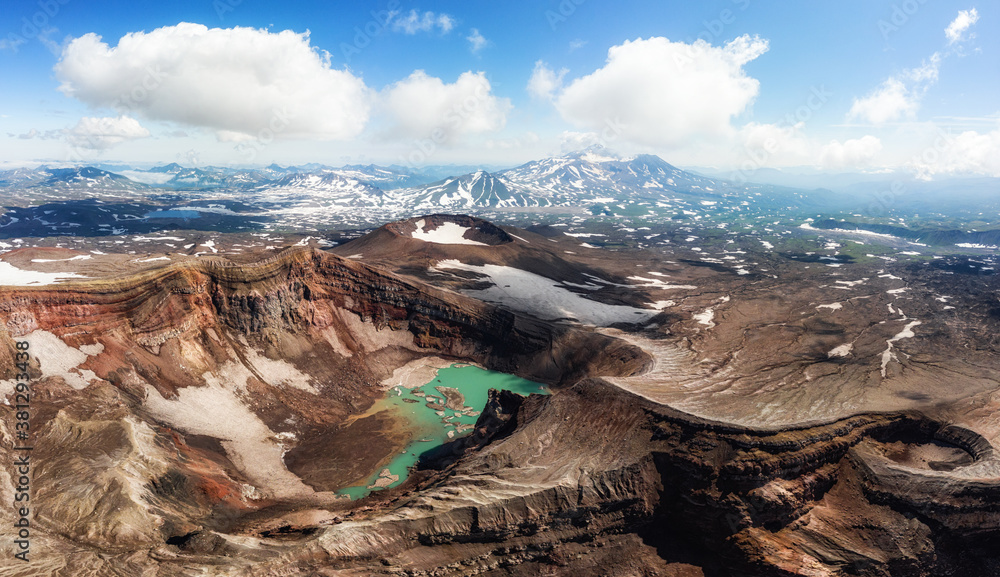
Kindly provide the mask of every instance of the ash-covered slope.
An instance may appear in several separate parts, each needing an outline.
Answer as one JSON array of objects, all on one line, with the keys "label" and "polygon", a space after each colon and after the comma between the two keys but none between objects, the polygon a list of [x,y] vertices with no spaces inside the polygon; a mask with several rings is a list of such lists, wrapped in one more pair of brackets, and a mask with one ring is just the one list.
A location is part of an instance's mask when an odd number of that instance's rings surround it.
[{"label": "ash-covered slope", "polygon": [[[960,275],[929,262],[897,265],[888,261],[835,263],[792,255],[733,250],[723,259],[684,260],[670,251],[625,252],[591,248],[572,236],[546,230],[548,236],[501,226],[507,237],[489,247],[476,230],[489,224],[476,218],[436,215],[386,225],[370,235],[333,249],[339,255],[377,263],[396,272],[542,318],[622,328],[621,336],[656,354],[662,361],[657,370],[633,379],[618,380],[620,386],[693,414],[746,426],[799,426],[869,411],[919,410],[938,411],[948,404],[992,391],[1000,379],[997,339],[991,334],[1000,328],[991,295],[999,280],[991,276]],[[760,272],[746,275],[727,265],[740,257]],[[991,426],[983,432],[1000,439]]]},{"label": "ash-covered slope", "polygon": [[[585,294],[607,282],[616,285],[618,299],[644,292],[646,299],[670,298],[642,334],[633,328],[615,334],[646,349],[656,359],[653,369],[638,376],[606,380],[685,414],[679,420],[705,430],[732,432],[736,437],[708,442],[718,465],[704,464],[707,477],[670,495],[671,504],[698,495],[697,514],[670,507],[661,522],[696,529],[702,537],[727,526],[706,541],[706,551],[718,550],[718,538],[737,546],[726,554],[743,560],[718,573],[728,575],[882,574],[929,575],[959,567],[997,568],[987,542],[998,537],[977,501],[1000,488],[1000,463],[994,450],[1000,431],[985,415],[997,402],[997,344],[988,327],[997,327],[987,296],[997,286],[993,277],[959,278],[931,266],[853,263],[824,268],[762,253],[749,257],[774,275],[746,279],[722,267],[687,266],[665,257],[581,249],[575,239],[506,229],[511,238],[496,250],[455,242],[418,240],[429,221],[416,219],[388,227],[336,250],[374,259],[400,272],[491,299],[516,310],[532,311],[544,292],[522,300],[498,269],[521,268]],[[676,477],[664,485],[688,484],[691,462],[672,462],[691,450],[674,446],[659,456]],[[472,231],[477,221],[438,216],[434,227],[450,222]],[[586,276],[589,286],[572,286],[571,269]],[[367,247],[374,237],[393,249],[381,252]],[[968,558],[957,543],[970,538]],[[907,525],[914,516],[921,519],[918,526]],[[945,507],[951,514],[929,513]]]},{"label": "ash-covered slope", "polygon": [[[336,496],[308,485],[282,457],[289,448],[311,437],[335,433],[348,415],[360,412],[385,391],[378,383],[408,361],[431,354],[466,360],[553,383],[585,374],[636,372],[649,359],[632,345],[605,336],[553,326],[499,310],[475,300],[409,282],[360,263],[313,251],[295,250],[251,266],[214,262],[174,266],[133,277],[35,289],[5,289],[0,293],[3,351],[0,366],[5,380],[17,374],[15,340],[31,343],[34,414],[36,534],[50,551],[90,546],[126,551],[163,546],[193,532],[231,529],[242,516],[273,507],[344,506]],[[370,468],[400,448],[391,431],[400,425],[382,417],[384,434],[368,439]],[[13,439],[13,417],[4,410],[4,439]],[[13,393],[14,380],[1,381],[4,396]],[[595,347],[608,353],[598,358],[580,352]],[[42,556],[32,570],[45,571]],[[12,443],[2,447],[10,462]],[[0,512],[8,522],[11,511]]]},{"label": "ash-covered slope", "polygon": [[[453,290],[548,320],[559,320],[599,326],[641,324],[660,314],[661,305],[641,287],[641,281],[611,274],[583,259],[568,259],[568,254],[580,249],[580,243],[570,236],[558,240],[510,227],[500,227],[476,217],[437,214],[388,224],[370,234],[334,249],[341,256],[377,263],[414,279]],[[681,288],[696,288],[686,285],[676,285]]]},{"label": "ash-covered slope", "polygon": [[[10,403],[18,339],[31,342],[34,463],[33,559],[27,564],[12,559],[9,541],[0,568],[21,575],[466,575],[917,576],[997,573],[1000,486],[994,414],[1000,404],[995,321],[974,305],[992,296],[992,276],[972,285],[908,265],[818,267],[775,256],[753,255],[774,277],[742,275],[654,254],[589,250],[571,236],[545,236],[462,216],[432,215],[398,222],[328,253],[299,248],[243,265],[208,259],[117,278],[30,289],[0,288],[0,386]],[[472,434],[426,455],[404,485],[353,503],[337,499],[327,491],[358,476],[330,465],[351,457],[369,470],[398,449],[398,421],[385,414],[365,429],[354,426],[393,372],[429,355],[474,362],[553,384],[548,397],[492,393]],[[15,436],[12,405],[0,409],[0,459],[10,462]],[[0,500],[12,503],[14,486],[8,469],[0,469]],[[11,527],[13,510],[0,507],[0,523]]]}]

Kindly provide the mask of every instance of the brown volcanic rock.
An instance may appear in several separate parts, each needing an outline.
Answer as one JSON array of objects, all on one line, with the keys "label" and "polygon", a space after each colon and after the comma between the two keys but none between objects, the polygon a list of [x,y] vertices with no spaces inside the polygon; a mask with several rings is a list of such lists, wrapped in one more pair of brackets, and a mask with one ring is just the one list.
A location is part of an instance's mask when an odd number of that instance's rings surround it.
[{"label": "brown volcanic rock", "polygon": [[[675,570],[708,575],[924,575],[996,562],[986,547],[959,552],[950,541],[954,534],[926,518],[917,505],[896,499],[892,506],[871,491],[871,474],[858,466],[852,452],[866,442],[929,442],[940,425],[916,414],[872,415],[789,432],[755,432],[699,420],[631,395],[601,381],[584,381],[551,397],[510,398],[495,394],[480,420],[479,438],[460,441],[467,455],[457,461],[449,455],[443,471],[402,496],[386,511],[375,510],[320,531],[300,557],[283,557],[280,566],[296,575],[330,564],[372,574],[391,574],[403,568],[414,574],[430,574],[451,568],[458,574],[479,574],[504,568],[505,574],[597,575],[627,567],[637,571]],[[604,570],[594,562],[596,552],[608,547],[636,557],[630,564]],[[980,532],[994,522],[969,505],[952,508],[953,519],[976,520]],[[279,563],[263,562],[251,572],[255,575],[277,575]],[[628,544],[612,536],[628,532],[642,539]],[[650,548],[656,549],[659,563],[649,563]],[[589,543],[591,548],[576,549],[575,543]]]},{"label": "brown volcanic rock", "polygon": [[[357,262],[306,250],[295,251],[255,266],[227,266],[213,262],[169,267],[161,271],[115,281],[103,280],[58,287],[12,289],[0,295],[0,319],[14,339],[38,329],[59,331],[71,345],[102,343],[113,358],[127,357],[136,374],[155,375],[156,384],[168,391],[191,385],[201,371],[231,359],[242,347],[233,347],[235,335],[245,335],[277,358],[300,357],[310,348],[326,343],[343,357],[381,355],[388,344],[415,342],[414,352],[427,349],[513,368],[519,358],[529,363],[525,374],[544,381],[560,377],[564,371],[557,360],[529,361],[545,347],[560,346],[563,340],[573,349],[586,340],[614,346],[616,341],[604,336],[563,329],[496,309],[479,301],[417,285]],[[155,361],[164,346],[179,347],[189,364],[171,364]],[[628,355],[620,357],[622,363],[638,363],[631,370],[641,369],[643,361],[632,346],[618,344]],[[316,338],[332,328],[333,335]],[[10,352],[1,359],[9,363]],[[108,371],[101,378],[114,376]]]},{"label": "brown volcanic rock", "polygon": [[[442,260],[452,259],[474,265],[493,264],[518,268],[556,281],[567,281],[581,285],[593,283],[592,275],[611,279],[615,278],[588,259],[569,259],[563,249],[578,248],[578,243],[569,237],[564,237],[569,244],[558,243],[537,234],[508,227],[512,232],[477,218],[458,215],[433,215],[388,224],[360,238],[332,249],[333,254],[377,264],[395,272],[439,286],[451,288],[464,288],[476,283],[464,283],[457,279],[428,274],[428,269]],[[470,229],[468,240],[482,242],[485,246],[428,242],[412,236],[418,222],[427,222],[424,227],[449,223]],[[612,303],[634,301],[640,294],[616,289],[613,284],[589,294]]]},{"label": "brown volcanic rock", "polygon": [[339,488],[360,485],[374,472],[383,467],[408,444],[410,437],[385,411],[351,420],[337,429],[303,435],[303,441],[287,452],[285,460],[289,470],[300,476],[308,484],[318,490],[335,490]]},{"label": "brown volcanic rock", "polygon": [[[53,536],[116,550],[142,549],[206,530],[226,530],[238,518],[261,507],[292,506],[298,501],[336,503],[333,497],[296,488],[279,461],[268,460],[272,451],[302,443],[301,451],[332,450],[334,459],[357,455],[353,430],[339,431],[347,415],[363,411],[382,391],[377,382],[407,360],[432,351],[552,382],[607,370],[635,372],[649,360],[632,345],[601,335],[553,326],[499,310],[475,300],[417,285],[360,263],[309,250],[297,250],[249,267],[210,261],[171,266],[136,276],[49,287],[9,289],[0,294],[0,323],[5,327],[0,364],[5,379],[14,375],[14,340],[27,339],[31,344],[35,418],[37,523]],[[394,446],[392,421],[385,421],[375,441]],[[336,488],[338,479],[318,478],[313,485],[320,491]],[[297,468],[293,451],[292,468],[307,477],[324,474]],[[607,350],[608,355],[578,354],[579,349]],[[4,428],[14,421],[9,408],[4,410]],[[346,440],[342,447],[326,441],[339,435]],[[7,440],[2,449],[7,456],[12,444]],[[268,471],[281,473],[272,483]]]},{"label": "brown volcanic rock", "polygon": [[[417,222],[422,223],[422,231],[429,232],[449,223],[468,229],[462,237],[467,240],[491,246],[495,246],[513,242],[513,238],[499,226],[481,219],[465,215],[432,214],[427,216],[400,221],[388,224],[381,229],[401,237],[411,237],[417,229]],[[384,240],[377,236],[370,237],[372,244],[382,244]]]},{"label": "brown volcanic rock", "polygon": [[[72,574],[245,575],[697,575],[756,576],[1000,574],[996,550],[1000,485],[992,414],[997,408],[995,349],[983,336],[979,311],[957,320],[931,306],[942,286],[906,281],[909,293],[891,292],[904,283],[865,269],[783,270],[783,279],[732,279],[710,269],[659,268],[697,285],[644,332],[594,332],[536,320],[425,284],[426,263],[449,257],[515,266],[572,282],[586,271],[616,283],[634,273],[636,262],[620,254],[575,261],[563,259],[547,240],[514,230],[509,243],[444,246],[407,237],[407,221],[337,250],[346,258],[363,251],[364,262],[308,250],[292,250],[260,263],[190,262],[130,277],[1,292],[0,380],[14,374],[12,339],[32,341],[36,448],[37,544],[60,554],[15,567],[27,575]],[[415,357],[432,354],[476,362],[555,385],[551,397],[492,393],[473,434],[424,457],[420,470],[402,486],[350,504],[322,492],[363,473],[345,466],[363,445],[377,462],[397,443],[390,420],[359,417],[382,392],[378,382]],[[604,294],[635,303],[654,299],[659,289],[614,287]],[[923,320],[916,336],[894,341],[884,377],[879,369],[887,343],[917,317]],[[3,408],[1,452],[8,461],[13,438],[11,408]],[[7,470],[0,472],[0,499],[12,501]],[[856,275],[867,283],[834,290],[829,285]],[[853,342],[850,357],[830,356],[831,348]],[[651,271],[662,265],[646,254],[637,260]],[[961,344],[961,352],[938,353],[950,342]],[[10,508],[2,508],[0,522],[12,522]]]},{"label": "brown volcanic rock", "polygon": [[31,267],[32,260],[63,260],[87,255],[79,251],[71,249],[58,247],[21,247],[5,252],[0,258],[0,260],[13,264],[19,268],[26,267]]}]

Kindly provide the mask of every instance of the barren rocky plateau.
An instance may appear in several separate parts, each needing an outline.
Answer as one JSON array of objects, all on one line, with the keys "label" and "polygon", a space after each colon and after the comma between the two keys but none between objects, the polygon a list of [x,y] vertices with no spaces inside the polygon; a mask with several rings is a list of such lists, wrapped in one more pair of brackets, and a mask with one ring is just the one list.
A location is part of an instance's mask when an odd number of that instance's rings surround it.
[{"label": "barren rocky plateau", "polygon": [[[88,260],[88,278],[45,286],[0,288],[0,426],[2,462],[15,460],[14,395],[18,341],[29,341],[33,453],[31,558],[20,562],[10,538],[0,544],[0,574],[23,576],[276,576],[315,575],[890,576],[1000,575],[1000,419],[998,279],[912,262],[827,266],[821,261],[755,253],[752,275],[662,250],[593,250],[544,226],[531,232],[462,216],[434,215],[395,223],[331,250],[301,245],[230,259],[212,254],[119,274]],[[367,428],[357,421],[408,369],[466,362],[546,383],[553,393],[546,396],[492,392],[473,432],[425,455],[404,484],[353,502],[333,493],[317,472],[338,470],[344,484],[398,452],[400,423],[387,418]],[[16,481],[8,465],[0,471],[0,524],[12,527]],[[515,293],[523,279],[552,285],[529,299]],[[459,229],[463,243],[421,240]]]}]

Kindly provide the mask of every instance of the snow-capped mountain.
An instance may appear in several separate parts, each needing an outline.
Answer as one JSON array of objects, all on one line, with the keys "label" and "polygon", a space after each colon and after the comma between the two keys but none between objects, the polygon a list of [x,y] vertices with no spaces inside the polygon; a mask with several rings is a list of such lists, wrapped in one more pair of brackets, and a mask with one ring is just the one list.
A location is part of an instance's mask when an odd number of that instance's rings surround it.
[{"label": "snow-capped mountain", "polygon": [[537,206],[548,206],[547,201],[540,202],[530,195],[526,195],[517,188],[512,189],[502,177],[481,170],[470,174],[449,178],[420,187],[396,191],[393,195],[393,202],[398,205],[423,210],[445,207],[451,208]]},{"label": "snow-capped mountain", "polygon": [[729,185],[725,182],[688,173],[671,165],[654,155],[642,155],[634,157],[621,157],[599,146],[558,157],[544,159],[494,173],[482,171],[448,178],[431,184],[398,191],[393,196],[399,203],[421,209],[491,207],[588,206],[596,203],[645,201],[654,202],[668,195],[680,194],[705,199],[718,198]]},{"label": "snow-capped mountain", "polygon": [[182,166],[176,163],[171,163],[166,165],[154,167],[149,169],[148,172],[164,173],[177,174],[184,170]]},{"label": "snow-capped mountain", "polygon": [[229,188],[244,188],[257,186],[274,178],[281,176],[285,173],[274,173],[266,169],[261,170],[253,169],[223,168],[210,166],[189,168],[183,167],[174,162],[167,165],[155,167],[148,170],[136,170],[126,171],[125,174],[134,180],[157,186],[179,189],[206,189]]},{"label": "snow-capped mountain", "polygon": [[339,169],[332,169],[331,172],[335,172],[344,176],[367,182],[384,190],[390,190],[405,187],[419,186],[431,182],[435,179],[409,169],[395,165],[386,167],[370,164],[368,165],[346,165]]},{"label": "snow-capped mountain", "polygon": [[22,174],[17,186],[22,187],[42,188],[54,190],[68,190],[91,189],[105,191],[131,191],[148,189],[146,185],[131,180],[123,175],[92,167],[68,168],[58,168],[54,169],[41,167],[34,170],[32,175]]},{"label": "snow-capped mountain", "polygon": [[41,166],[37,169],[22,168],[0,171],[0,187],[11,188],[15,188],[29,186],[39,183],[48,178],[49,174]]},{"label": "snow-capped mountain", "polygon": [[318,174],[308,173],[290,174],[255,188],[261,200],[276,202],[291,200],[299,202],[314,202],[316,206],[328,208],[377,207],[384,205],[386,195],[383,190],[364,181],[335,172],[328,172]]},{"label": "snow-capped mountain", "polygon": [[766,185],[741,185],[684,171],[651,154],[624,158],[599,146],[586,150],[526,163],[517,167],[491,172],[482,169],[424,184],[430,173],[399,166],[349,165],[335,169],[319,166],[271,166],[253,169],[225,167],[186,167],[173,163],[144,170],[125,167],[120,174],[95,168],[17,170],[0,173],[0,188],[23,192],[37,200],[67,195],[82,198],[95,195],[114,196],[138,190],[168,190],[203,200],[214,198],[237,200],[248,205],[263,204],[265,209],[299,215],[330,212],[329,218],[341,218],[359,208],[356,215],[405,214],[410,212],[467,211],[524,208],[562,207],[574,211],[585,210],[594,214],[693,218],[716,213],[744,214],[777,209],[792,210],[808,205],[817,208],[825,196]]},{"label": "snow-capped mountain", "polygon": [[[330,174],[336,174],[349,179],[366,183],[384,190],[426,184],[434,179],[397,166],[384,167],[373,165],[349,165],[339,168],[316,164],[283,167],[276,164],[257,169],[206,166],[208,167],[187,168],[172,163],[145,170],[129,170],[124,173],[134,180],[152,185],[178,189],[254,189],[264,186],[285,187],[291,182],[284,180],[290,176],[315,175],[322,178]],[[329,183],[312,180],[298,180],[296,186],[308,186],[306,182],[315,182],[324,189]]]},{"label": "snow-capped mountain", "polygon": [[532,162],[501,172],[500,176],[523,194],[549,200],[551,204],[562,205],[604,201],[655,200],[666,194],[682,193],[708,197],[717,196],[725,183],[686,172],[673,166],[654,155],[641,155],[634,157],[621,157],[598,145],[579,152]]}]

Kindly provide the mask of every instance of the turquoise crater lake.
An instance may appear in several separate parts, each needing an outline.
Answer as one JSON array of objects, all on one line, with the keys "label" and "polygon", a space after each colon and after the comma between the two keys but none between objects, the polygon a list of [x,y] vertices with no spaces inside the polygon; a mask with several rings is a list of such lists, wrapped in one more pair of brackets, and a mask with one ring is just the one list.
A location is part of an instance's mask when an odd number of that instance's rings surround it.
[{"label": "turquoise crater lake", "polygon": [[404,481],[423,453],[470,432],[487,402],[489,389],[506,390],[522,395],[550,393],[545,385],[508,374],[486,370],[472,365],[454,364],[440,370],[430,382],[412,389],[397,386],[389,389],[387,397],[377,402],[372,412],[386,410],[391,411],[410,424],[411,439],[402,452],[371,475],[362,485],[340,489],[336,492],[357,500],[376,490],[398,486]]}]

